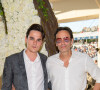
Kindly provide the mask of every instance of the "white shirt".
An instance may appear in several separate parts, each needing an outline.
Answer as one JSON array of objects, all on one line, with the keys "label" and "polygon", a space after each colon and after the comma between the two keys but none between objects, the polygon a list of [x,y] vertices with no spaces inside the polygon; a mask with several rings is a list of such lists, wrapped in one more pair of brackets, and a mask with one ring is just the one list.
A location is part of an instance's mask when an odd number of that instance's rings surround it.
[{"label": "white shirt", "polygon": [[88,55],[78,52],[72,50],[72,55],[70,59],[68,67],[64,67],[64,63],[61,59],[60,61],[59,54],[59,53],[52,56],[48,58],[47,63],[46,63],[48,75],[49,81],[51,81],[52,86],[52,90],[85,90],[87,81],[86,79],[87,75],[87,73],[88,71],[95,80],[96,78],[96,82],[99,83],[100,83],[100,68],[97,67],[97,65],[95,65],[93,61]]},{"label": "white shirt", "polygon": [[44,78],[43,71],[40,59],[39,55],[37,53],[37,56],[34,62],[30,61],[30,60],[27,55],[26,56],[25,49],[23,55],[24,55],[24,59],[26,71],[28,83],[28,90],[44,90]]}]

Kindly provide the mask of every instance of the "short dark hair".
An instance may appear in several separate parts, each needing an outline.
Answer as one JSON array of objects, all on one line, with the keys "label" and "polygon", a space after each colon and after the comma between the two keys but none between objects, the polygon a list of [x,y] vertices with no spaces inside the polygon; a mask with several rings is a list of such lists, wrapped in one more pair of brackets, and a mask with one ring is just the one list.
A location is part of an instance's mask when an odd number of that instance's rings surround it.
[{"label": "short dark hair", "polygon": [[27,39],[29,35],[32,30],[41,32],[42,38],[43,40],[45,37],[45,33],[44,35],[43,27],[41,25],[37,24],[32,24],[28,29],[26,33],[26,35]]},{"label": "short dark hair", "polygon": [[73,34],[72,30],[68,27],[59,27],[55,30],[57,31],[54,33],[55,40],[56,38],[56,34],[60,31],[64,30],[68,32],[70,36],[71,39],[73,39]]}]

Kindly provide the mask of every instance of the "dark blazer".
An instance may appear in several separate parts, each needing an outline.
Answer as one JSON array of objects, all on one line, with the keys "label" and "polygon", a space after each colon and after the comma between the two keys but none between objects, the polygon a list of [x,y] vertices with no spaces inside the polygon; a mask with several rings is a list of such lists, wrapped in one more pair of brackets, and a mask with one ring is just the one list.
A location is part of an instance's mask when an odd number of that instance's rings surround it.
[{"label": "dark blazer", "polygon": [[[23,51],[19,52],[21,53],[17,53],[10,56],[6,58],[4,68],[3,75],[2,86],[1,90],[11,90],[12,88],[12,82],[16,90],[28,90],[28,85],[26,73],[24,61],[23,55]],[[46,63],[47,57],[44,55],[40,53],[39,54],[41,59],[42,69],[43,67],[44,79],[44,90],[48,90],[48,81],[47,78],[48,80],[46,68]]]}]

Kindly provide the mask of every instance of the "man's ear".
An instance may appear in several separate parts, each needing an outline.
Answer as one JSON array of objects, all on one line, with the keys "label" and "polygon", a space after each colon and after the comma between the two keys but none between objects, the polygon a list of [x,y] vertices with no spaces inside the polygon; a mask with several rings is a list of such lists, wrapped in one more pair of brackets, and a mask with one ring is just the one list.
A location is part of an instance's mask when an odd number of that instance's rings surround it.
[{"label": "man's ear", "polygon": [[73,41],[75,40],[71,39],[71,49],[73,46]]},{"label": "man's ear", "polygon": [[27,48],[27,37],[25,37],[25,45]]},{"label": "man's ear", "polygon": [[71,43],[73,45],[74,40],[72,38]]}]

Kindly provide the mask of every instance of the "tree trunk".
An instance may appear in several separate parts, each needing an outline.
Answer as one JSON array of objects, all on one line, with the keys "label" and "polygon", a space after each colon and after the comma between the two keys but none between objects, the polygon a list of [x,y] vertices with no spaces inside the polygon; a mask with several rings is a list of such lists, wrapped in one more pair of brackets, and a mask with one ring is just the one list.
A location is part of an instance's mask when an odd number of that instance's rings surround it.
[{"label": "tree trunk", "polygon": [[[46,49],[48,52],[48,56],[50,56],[56,53],[56,51],[57,53],[55,44],[54,39],[54,34],[58,26],[57,20],[53,12],[49,2],[48,0],[33,0],[33,2],[35,6],[35,7],[38,11],[38,13],[41,19],[41,24],[43,27],[45,33],[46,45]],[[44,2],[43,6],[41,8],[40,6],[40,2]],[[46,12],[47,14],[42,13],[44,12],[44,9],[48,9]]]}]

